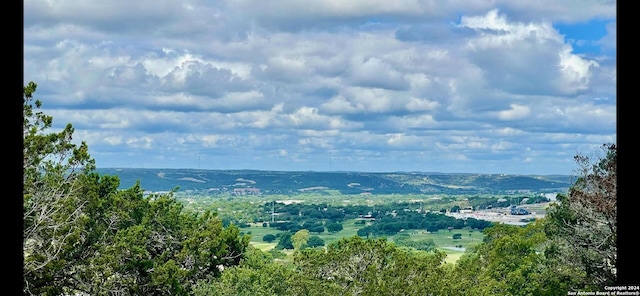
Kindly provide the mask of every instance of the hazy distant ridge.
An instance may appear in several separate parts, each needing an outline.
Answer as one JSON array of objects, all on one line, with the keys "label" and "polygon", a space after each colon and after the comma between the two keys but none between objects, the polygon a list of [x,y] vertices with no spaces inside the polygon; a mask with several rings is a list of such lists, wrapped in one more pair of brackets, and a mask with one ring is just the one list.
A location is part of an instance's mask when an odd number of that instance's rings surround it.
[{"label": "hazy distant ridge", "polygon": [[139,179],[143,188],[148,191],[167,191],[179,186],[180,192],[191,191],[214,193],[229,193],[248,188],[255,188],[251,193],[270,194],[291,194],[314,190],[318,191],[329,190],[336,190],[343,194],[359,194],[363,193],[380,194],[493,194],[521,192],[552,193],[566,190],[571,184],[571,177],[567,175],[523,175],[447,173],[392,172],[388,173],[352,172],[320,172],[237,170],[160,169],[124,168],[102,168],[97,170],[101,174],[118,175],[121,181],[121,188],[129,188]]}]

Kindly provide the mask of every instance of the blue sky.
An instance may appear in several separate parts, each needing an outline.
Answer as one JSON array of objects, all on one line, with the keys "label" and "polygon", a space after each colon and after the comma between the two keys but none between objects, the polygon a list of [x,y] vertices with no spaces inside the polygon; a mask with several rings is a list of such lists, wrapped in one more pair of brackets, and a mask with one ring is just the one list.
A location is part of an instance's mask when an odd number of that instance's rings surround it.
[{"label": "blue sky", "polygon": [[576,167],[572,157],[577,153],[594,154],[603,143],[616,143],[616,1],[569,0],[515,1],[446,1],[424,0],[390,1],[296,1],[292,0],[180,1],[156,0],[91,2],[76,0],[44,1],[28,0],[24,2],[24,82],[34,81],[39,85],[35,97],[43,101],[44,111],[53,116],[55,130],[71,122],[76,129],[74,140],[87,142],[98,167],[237,169],[312,171],[414,171],[464,173],[571,174]]}]

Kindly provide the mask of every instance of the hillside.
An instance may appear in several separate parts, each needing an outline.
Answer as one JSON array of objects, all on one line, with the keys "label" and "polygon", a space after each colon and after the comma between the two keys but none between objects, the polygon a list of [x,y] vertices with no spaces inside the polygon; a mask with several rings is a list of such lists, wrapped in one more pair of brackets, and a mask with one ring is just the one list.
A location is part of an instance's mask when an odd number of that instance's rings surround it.
[{"label": "hillside", "polygon": [[259,194],[263,195],[284,194],[292,195],[305,192],[338,192],[342,194],[483,194],[538,193],[550,193],[566,191],[571,183],[571,177],[566,175],[544,175],[465,174],[431,173],[409,172],[377,173],[359,172],[304,172],[241,170],[158,169],[124,168],[102,168],[97,170],[100,174],[117,175],[121,181],[121,188],[128,188],[139,179],[144,190],[155,192],[168,191],[179,185],[180,192],[195,192],[203,194],[231,194],[238,195]]}]

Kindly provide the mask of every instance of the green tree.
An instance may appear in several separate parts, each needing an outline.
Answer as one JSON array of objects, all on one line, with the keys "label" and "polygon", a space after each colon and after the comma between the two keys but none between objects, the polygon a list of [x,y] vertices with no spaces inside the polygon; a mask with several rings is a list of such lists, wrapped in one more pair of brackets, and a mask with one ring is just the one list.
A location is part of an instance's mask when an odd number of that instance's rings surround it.
[{"label": "green tree", "polygon": [[239,265],[228,269],[219,278],[200,279],[193,290],[193,295],[200,296],[249,296],[260,295],[303,296],[340,295],[340,291],[337,286],[310,278],[304,274],[288,266],[275,262],[270,254],[251,247]]},{"label": "green tree", "polygon": [[61,133],[47,133],[53,119],[38,110],[42,103],[32,98],[37,84],[29,83],[24,89],[24,170],[23,213],[24,295],[73,295],[77,294],[100,295],[126,294],[131,295],[190,295],[194,283],[199,279],[219,277],[224,269],[239,264],[249,243],[249,236],[239,236],[239,230],[236,226],[224,227],[215,213],[207,211],[201,214],[184,210],[183,205],[175,199],[174,193],[145,195],[139,183],[128,189],[119,190],[119,178],[112,176],[101,176],[94,172],[95,165],[84,142],[79,145],[71,143],[73,128],[69,123]]},{"label": "green tree", "polygon": [[315,282],[324,283],[329,286],[339,287],[340,291],[336,295],[364,295],[368,294],[385,295],[451,295],[444,284],[447,272],[443,265],[445,254],[440,252],[432,253],[404,250],[383,239],[363,239],[358,236],[345,238],[329,244],[326,249],[322,248],[315,248],[305,249],[294,254],[294,265],[300,273],[309,277]]},{"label": "green tree", "polygon": [[42,102],[33,98],[37,85],[30,81],[23,89],[23,252],[24,260],[23,279],[24,294],[60,294],[67,283],[67,275],[72,272],[74,261],[72,256],[73,246],[84,239],[83,227],[87,220],[84,212],[85,202],[78,193],[82,186],[78,179],[95,168],[94,161],[90,156],[85,141],[78,145],[72,143],[73,125],[67,124],[61,132],[49,132],[54,119],[40,111]]},{"label": "green tree", "polygon": [[307,246],[307,244],[309,237],[309,230],[305,229],[304,229],[298,231],[291,237],[291,241],[293,246],[295,250],[300,250]]},{"label": "green tree", "polygon": [[605,285],[613,285],[616,281],[617,247],[617,148],[615,144],[605,144],[601,147],[603,153],[595,157],[578,154],[574,158],[578,165],[577,172],[578,177],[570,189],[567,195],[558,195],[558,202],[553,205],[547,213],[548,224],[545,230],[548,236],[552,238],[554,245],[547,251],[553,253],[559,260],[558,265],[563,267],[558,269],[557,273],[573,277],[580,277],[579,284],[570,288],[577,289],[593,288],[597,289]]},{"label": "green tree", "polygon": [[318,236],[317,236],[313,235],[315,236],[310,236],[307,242],[307,246],[311,248],[316,247],[320,247],[325,245],[325,241],[321,238]]},{"label": "green tree", "polygon": [[343,226],[341,223],[331,222],[332,223],[327,223],[325,227],[326,227],[327,231],[328,231],[331,233],[336,233],[342,230],[343,230]]},{"label": "green tree", "polygon": [[278,243],[275,248],[275,249],[279,250],[286,249],[294,249],[294,247],[292,243],[292,234],[289,232],[282,232],[280,235]]},{"label": "green tree", "polygon": [[486,267],[487,276],[499,282],[507,295],[543,295],[551,292],[566,295],[566,291],[552,291],[545,285],[546,277],[551,276],[546,270],[544,256],[541,252],[542,246],[546,240],[541,223],[533,223],[523,227],[505,224],[499,224],[485,230],[485,241],[478,248],[482,264]]},{"label": "green tree", "polygon": [[567,279],[556,275],[553,270],[549,268],[549,260],[543,251],[548,240],[543,231],[544,224],[539,220],[524,227],[499,223],[486,229],[484,242],[471,250],[460,258],[453,269],[448,283],[453,291],[460,295],[567,295]]},{"label": "green tree", "polygon": [[357,230],[357,235],[361,237],[369,238],[370,235],[372,235],[372,231],[371,227],[365,227]]},{"label": "green tree", "polygon": [[87,239],[75,255],[82,255],[83,260],[75,265],[76,272],[67,277],[72,283],[69,287],[69,293],[81,292],[91,295],[110,295],[114,293],[122,293],[142,295],[170,294],[175,295],[188,295],[195,281],[202,278],[219,276],[224,268],[238,264],[244,251],[248,245],[248,236],[239,237],[239,230],[236,226],[223,227],[221,221],[214,213],[206,212],[201,214],[185,211],[182,205],[170,194],[145,195],[139,183],[128,189],[114,191],[106,195],[99,194],[102,184],[116,185],[109,182],[113,177],[92,175],[97,182],[95,187],[86,182],[86,196],[90,201],[86,207],[88,216],[93,218],[85,228],[88,234]]},{"label": "green tree", "polygon": [[266,242],[270,243],[276,240],[276,236],[272,234],[265,234],[262,239],[265,243]]},{"label": "green tree", "polygon": [[476,296],[477,295],[509,295],[505,290],[504,284],[493,278],[486,272],[485,261],[476,253],[466,253],[457,260],[455,264],[447,267],[449,271],[446,283],[447,291],[456,291],[450,295]]},{"label": "green tree", "polygon": [[322,225],[316,225],[314,226],[309,228],[308,231],[310,232],[317,233],[321,233],[325,231],[325,227]]}]

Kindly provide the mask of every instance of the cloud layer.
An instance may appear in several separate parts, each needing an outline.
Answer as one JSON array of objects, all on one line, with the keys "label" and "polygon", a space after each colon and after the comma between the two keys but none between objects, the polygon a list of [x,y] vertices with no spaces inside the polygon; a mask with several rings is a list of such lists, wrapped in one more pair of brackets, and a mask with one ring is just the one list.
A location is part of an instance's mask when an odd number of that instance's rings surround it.
[{"label": "cloud layer", "polygon": [[[38,83],[37,95],[58,128],[70,121],[76,127],[77,139],[86,140],[99,167],[132,167],[297,170],[416,171],[541,174],[571,174],[574,167],[573,154],[592,151],[605,142],[616,142],[616,2],[598,1],[372,1],[183,1],[111,1],[96,3],[79,0],[24,1],[24,80]],[[597,25],[602,34],[587,34]]]}]

